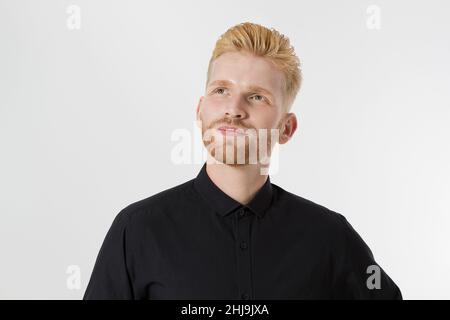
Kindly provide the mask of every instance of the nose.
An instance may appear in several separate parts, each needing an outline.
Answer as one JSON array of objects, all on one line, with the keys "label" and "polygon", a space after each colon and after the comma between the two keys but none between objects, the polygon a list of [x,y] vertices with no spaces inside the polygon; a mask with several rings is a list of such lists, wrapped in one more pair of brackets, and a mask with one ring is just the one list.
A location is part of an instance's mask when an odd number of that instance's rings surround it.
[{"label": "nose", "polygon": [[231,99],[229,102],[225,111],[225,113],[226,117],[239,120],[245,117],[245,112],[243,108],[242,107],[242,102],[240,97],[236,97],[236,98],[231,101]]},{"label": "nose", "polygon": [[241,119],[243,117],[242,114],[238,113],[233,113],[227,112],[225,113],[227,117],[227,118],[236,119]]}]

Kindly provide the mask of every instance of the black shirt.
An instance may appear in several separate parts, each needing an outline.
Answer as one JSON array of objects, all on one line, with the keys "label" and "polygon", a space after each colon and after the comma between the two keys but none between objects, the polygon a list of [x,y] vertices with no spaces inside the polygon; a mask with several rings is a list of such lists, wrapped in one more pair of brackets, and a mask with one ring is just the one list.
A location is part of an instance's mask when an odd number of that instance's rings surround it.
[{"label": "black shirt", "polygon": [[243,206],[219,189],[208,176],[205,163],[196,178],[129,205],[118,213],[111,226],[102,245],[83,299],[314,299],[403,299],[400,290],[381,267],[377,265],[370,249],[347,221],[343,215],[289,192],[270,182],[270,176],[249,203]]}]

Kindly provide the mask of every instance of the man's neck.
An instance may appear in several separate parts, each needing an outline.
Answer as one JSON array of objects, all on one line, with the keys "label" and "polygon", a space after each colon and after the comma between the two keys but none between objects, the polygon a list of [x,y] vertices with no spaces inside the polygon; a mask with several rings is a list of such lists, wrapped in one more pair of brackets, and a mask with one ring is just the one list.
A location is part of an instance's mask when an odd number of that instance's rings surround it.
[{"label": "man's neck", "polygon": [[231,198],[244,205],[248,204],[256,194],[259,189],[263,186],[267,179],[268,175],[262,175],[260,169],[260,165],[258,164],[241,165],[233,166],[221,163],[206,163],[206,172],[215,185]]}]

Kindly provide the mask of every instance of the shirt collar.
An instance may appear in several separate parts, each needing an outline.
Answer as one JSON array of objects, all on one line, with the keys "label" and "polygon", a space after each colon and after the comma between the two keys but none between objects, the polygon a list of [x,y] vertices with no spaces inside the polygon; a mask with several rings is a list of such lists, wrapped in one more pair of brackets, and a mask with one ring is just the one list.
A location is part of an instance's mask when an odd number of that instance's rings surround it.
[{"label": "shirt collar", "polygon": [[194,180],[194,187],[203,197],[220,215],[224,216],[232,212],[236,209],[242,206],[248,208],[257,215],[258,218],[262,218],[265,212],[269,207],[272,201],[273,191],[272,185],[270,181],[270,177],[268,175],[265,183],[258,191],[252,200],[246,205],[241,204],[223,192],[220,188],[215,185],[206,172],[206,161],[197,176]]}]

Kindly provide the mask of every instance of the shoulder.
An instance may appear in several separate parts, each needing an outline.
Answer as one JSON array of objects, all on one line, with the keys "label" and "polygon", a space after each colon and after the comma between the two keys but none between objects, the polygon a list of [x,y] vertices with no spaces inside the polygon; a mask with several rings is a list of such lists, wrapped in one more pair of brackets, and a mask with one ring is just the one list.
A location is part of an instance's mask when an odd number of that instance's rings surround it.
[{"label": "shoulder", "polygon": [[122,208],[115,218],[114,221],[121,224],[126,224],[131,221],[139,223],[142,222],[142,219],[147,219],[158,216],[158,212],[163,212],[172,210],[173,211],[177,211],[176,209],[180,207],[185,203],[193,200],[192,186],[193,180],[188,181],[173,187],[169,188],[147,197],[131,203]]},{"label": "shoulder", "polygon": [[318,203],[285,190],[277,185],[273,185],[275,189],[274,214],[281,223],[286,229],[302,236],[307,235],[309,240],[317,244],[322,244],[325,251],[332,252],[332,256],[342,257],[356,257],[361,260],[371,256],[372,254],[370,249],[344,215],[338,211],[332,209]]},{"label": "shoulder", "polygon": [[288,191],[277,185],[272,183],[272,186],[274,190],[274,202],[275,210],[279,211],[298,219],[305,223],[308,223],[312,226],[327,228],[331,228],[337,231],[342,231],[345,227],[345,223],[346,219],[344,215],[321,204]]},{"label": "shoulder", "polygon": [[372,256],[371,250],[359,234],[343,214],[337,211],[300,196],[287,191],[280,187],[272,184],[275,189],[276,198],[275,205],[280,207],[276,212],[281,212],[284,217],[289,218],[288,221],[297,225],[301,228],[306,228],[310,232],[326,239],[331,246],[338,252],[363,256]]}]

